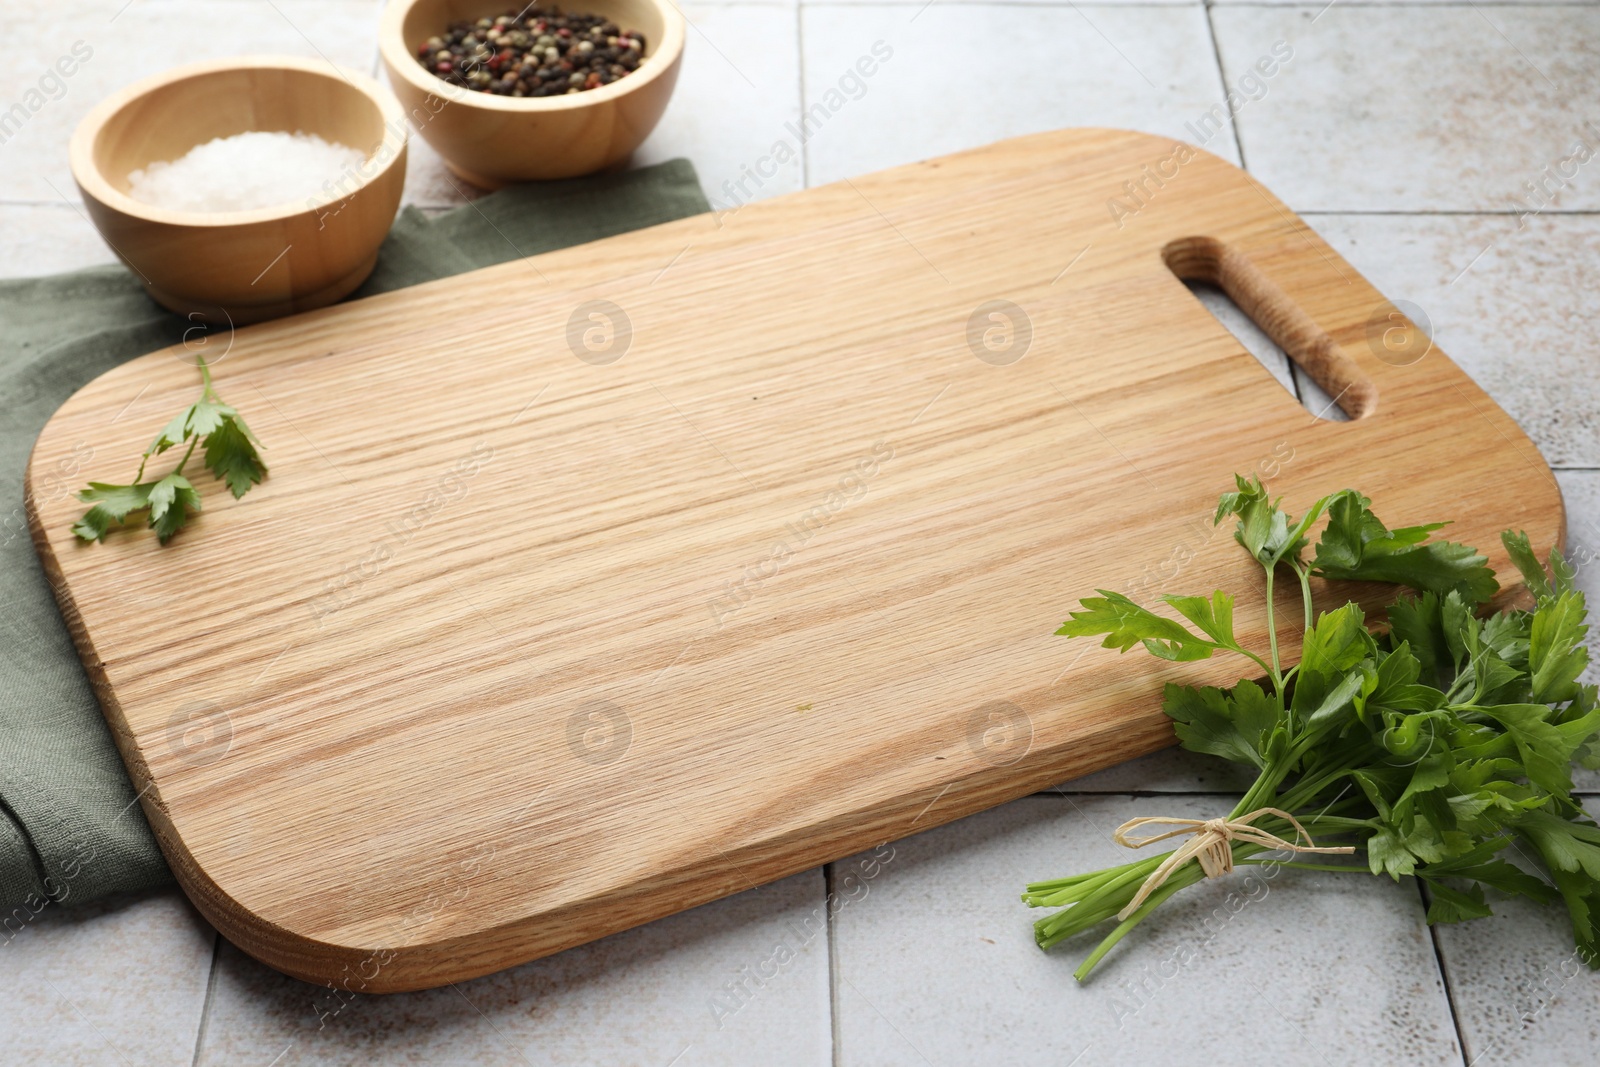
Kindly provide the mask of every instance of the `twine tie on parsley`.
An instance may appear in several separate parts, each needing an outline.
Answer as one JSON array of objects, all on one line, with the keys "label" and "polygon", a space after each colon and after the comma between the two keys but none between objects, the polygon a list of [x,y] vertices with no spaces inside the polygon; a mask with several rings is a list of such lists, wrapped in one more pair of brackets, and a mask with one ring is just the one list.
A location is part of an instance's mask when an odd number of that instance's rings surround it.
[{"label": "twine tie on parsley", "polygon": [[[1235,818],[1217,818],[1199,820],[1164,817],[1142,817],[1129,820],[1117,828],[1113,836],[1118,844],[1135,849],[1176,836],[1193,835],[1146,878],[1135,896],[1117,915],[1118,920],[1127,920],[1182,864],[1196,858],[1208,879],[1232,872],[1234,866],[1232,841],[1238,840],[1259,845],[1270,850],[1300,853],[1347,854],[1355,852],[1354,846],[1315,847],[1312,837],[1292,814],[1274,807],[1264,807]],[[1303,844],[1288,840],[1250,824],[1262,815],[1273,815],[1290,822]],[[1129,837],[1131,831],[1150,825],[1170,825],[1176,828],[1163,833],[1137,838]]]}]

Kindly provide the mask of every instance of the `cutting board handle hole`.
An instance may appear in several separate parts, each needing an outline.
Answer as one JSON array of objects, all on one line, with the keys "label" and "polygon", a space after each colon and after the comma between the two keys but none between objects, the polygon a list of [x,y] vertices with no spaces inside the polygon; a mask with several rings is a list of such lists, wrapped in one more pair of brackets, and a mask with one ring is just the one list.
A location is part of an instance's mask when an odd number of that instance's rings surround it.
[{"label": "cutting board handle hole", "polygon": [[[1309,315],[1247,257],[1212,237],[1189,237],[1172,241],[1162,250],[1165,264],[1244,346],[1266,364],[1258,345],[1224,314],[1217,314],[1216,304],[1229,303],[1282,351],[1333,400],[1312,405],[1314,414],[1325,421],[1344,421],[1369,417],[1377,408],[1378,388]],[[1213,288],[1214,296],[1194,285]],[[1334,413],[1334,404],[1344,419]]]}]

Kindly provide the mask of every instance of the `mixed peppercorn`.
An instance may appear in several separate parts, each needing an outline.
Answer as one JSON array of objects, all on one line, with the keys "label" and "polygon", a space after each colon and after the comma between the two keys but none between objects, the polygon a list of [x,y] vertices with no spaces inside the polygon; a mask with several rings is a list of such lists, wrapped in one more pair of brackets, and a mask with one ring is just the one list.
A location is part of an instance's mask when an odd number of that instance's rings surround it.
[{"label": "mixed peppercorn", "polygon": [[531,8],[497,17],[451,23],[443,35],[431,37],[417,50],[423,67],[445,81],[472,90],[513,97],[543,97],[580,92],[609,84],[639,68],[646,42],[639,32],[622,30],[602,16],[565,14],[553,8]]}]

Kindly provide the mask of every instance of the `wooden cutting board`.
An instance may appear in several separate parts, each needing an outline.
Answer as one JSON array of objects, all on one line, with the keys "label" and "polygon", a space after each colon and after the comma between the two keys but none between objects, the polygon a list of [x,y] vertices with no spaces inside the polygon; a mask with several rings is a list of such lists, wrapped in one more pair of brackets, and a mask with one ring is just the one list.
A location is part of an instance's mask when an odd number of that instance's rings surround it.
[{"label": "wooden cutting board", "polygon": [[[1148,135],[1083,129],[1032,136],[238,331],[216,369],[217,387],[264,439],[271,477],[238,503],[204,474],[204,514],[164,549],[147,530],[84,546],[67,529],[82,509],[51,477],[61,456],[79,455],[82,479],[126,481],[145,443],[196,391],[196,372],[180,347],[111,370],[67,401],[41,434],[29,470],[36,542],[144,806],[179,880],[209,920],[250,954],[295,976],[365,992],[429,987],[497,970],[904,836],[1171,743],[1155,690],[1163,678],[1216,683],[1239,677],[1239,662],[1167,664],[1052,635],[1079,596],[1102,586],[1136,593],[1236,591],[1243,638],[1264,645],[1259,573],[1209,514],[1234,472],[1259,472],[1296,510],[1323,492],[1356,485],[1393,525],[1443,519],[1505,572],[1498,531],[1521,526],[1543,547],[1563,536],[1561,495],[1534,445],[1499,408],[1301,220],[1233,165]],[[1351,413],[1347,424],[1312,418],[1198,302],[1173,272],[1218,279]],[[1388,590],[1345,587],[1326,594],[1383,604]]]}]

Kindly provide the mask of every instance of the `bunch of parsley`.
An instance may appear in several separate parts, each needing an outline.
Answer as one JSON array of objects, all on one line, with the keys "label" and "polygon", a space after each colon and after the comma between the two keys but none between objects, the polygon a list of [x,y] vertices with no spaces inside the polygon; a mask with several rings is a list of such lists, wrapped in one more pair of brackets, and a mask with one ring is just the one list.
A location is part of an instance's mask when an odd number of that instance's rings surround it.
[{"label": "bunch of parsley", "polygon": [[[1137,644],[1166,661],[1194,661],[1225,651],[1242,656],[1266,677],[1225,689],[1168,684],[1164,704],[1182,746],[1255,767],[1260,774],[1228,818],[1273,806],[1295,815],[1319,845],[1355,845],[1366,864],[1275,861],[1286,867],[1416,876],[1429,888],[1429,923],[1457,922],[1492,914],[1486,890],[1566,904],[1578,949],[1592,967],[1600,967],[1600,833],[1572,795],[1571,763],[1600,769],[1600,716],[1596,686],[1578,682],[1588,662],[1584,596],[1572,586],[1572,571],[1553,548],[1546,573],[1524,534],[1507,532],[1501,538],[1535,600],[1534,608],[1478,616],[1500,588],[1484,557],[1473,548],[1428,538],[1442,523],[1390,530],[1371,512],[1369,499],[1350,489],[1321,498],[1299,519],[1283,511],[1256,479],[1237,478],[1237,491],[1222,496],[1214,521],[1237,517],[1236,538],[1265,570],[1269,648],[1265,656],[1240,644],[1232,629],[1233,597],[1164,596],[1184,622],[1152,612],[1117,592],[1086,598],[1057,633],[1072,637],[1104,635],[1103,646],[1125,651]],[[1030,884],[1022,899],[1031,906],[1064,908],[1034,924],[1038,944],[1045,949],[1118,915],[1169,852],[1097,872]],[[1355,602],[1313,617],[1310,577],[1392,583],[1410,590],[1389,608],[1386,633],[1370,633]],[[1305,606],[1299,665],[1282,669],[1272,591],[1283,571],[1297,578]],[[1108,934],[1074,974],[1081,981],[1110,949],[1166,899],[1205,877],[1197,863],[1186,863]],[[1258,864],[1261,844],[1232,841],[1234,863]],[[1286,819],[1263,815],[1254,824],[1288,840],[1296,834]],[[1328,522],[1307,561],[1309,530],[1325,514]]]},{"label": "bunch of parsley", "polygon": [[[77,497],[92,506],[71,529],[83,541],[102,541],[114,529],[143,516],[163,545],[185,524],[191,513],[201,511],[200,495],[183,471],[198,446],[203,446],[203,463],[216,477],[226,483],[236,500],[261,481],[268,470],[258,451],[259,443],[235,408],[223,402],[215,391],[208,365],[202,358],[198,363],[202,379],[201,397],[172,419],[145,450],[132,484],[91,483]],[[143,480],[150,459],[186,442],[188,446],[176,468],[157,480]]]}]

